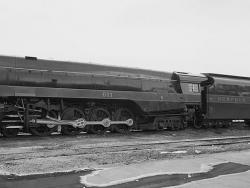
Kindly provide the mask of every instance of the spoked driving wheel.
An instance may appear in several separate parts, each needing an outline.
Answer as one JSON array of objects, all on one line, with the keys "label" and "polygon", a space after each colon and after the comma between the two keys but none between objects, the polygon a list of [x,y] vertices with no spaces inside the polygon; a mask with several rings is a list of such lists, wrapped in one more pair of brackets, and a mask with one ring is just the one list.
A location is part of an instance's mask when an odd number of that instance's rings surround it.
[{"label": "spoked driving wheel", "polygon": [[[79,109],[74,107],[70,107],[70,108],[65,109],[62,114],[62,120],[76,120],[80,118],[84,118],[84,113]],[[62,125],[61,130],[62,135],[74,135],[79,134],[81,130],[78,128],[76,128],[71,125]]]},{"label": "spoked driving wheel", "polygon": [[[109,120],[110,118],[110,113],[105,108],[99,107],[97,108],[96,108],[92,111],[90,119],[92,121],[101,121],[108,118]],[[102,134],[108,129],[102,125],[87,125],[86,129],[87,131],[87,133],[96,134]]]},{"label": "spoked driving wheel", "polygon": [[[118,109],[115,113],[115,120],[118,121],[125,121],[129,119],[135,120],[134,118],[134,114],[127,108],[122,108]],[[128,133],[130,130],[131,128],[132,127],[125,124],[117,124],[112,127],[113,131],[113,132],[124,133]]]},{"label": "spoked driving wheel", "polygon": [[[48,127],[47,124],[35,124],[30,126],[30,132],[32,135],[39,136],[48,136],[53,132],[56,130],[53,128]],[[53,118],[57,118],[57,113],[54,111],[52,110],[48,112],[48,115]],[[47,114],[47,113],[43,108],[43,111],[41,117],[41,118],[45,118]]]}]

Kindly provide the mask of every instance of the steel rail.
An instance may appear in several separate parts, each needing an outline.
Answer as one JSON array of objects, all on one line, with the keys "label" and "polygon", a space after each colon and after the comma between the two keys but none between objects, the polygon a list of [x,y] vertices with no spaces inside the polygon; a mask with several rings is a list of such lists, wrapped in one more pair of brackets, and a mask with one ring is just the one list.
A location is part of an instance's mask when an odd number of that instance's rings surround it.
[{"label": "steel rail", "polygon": [[[72,150],[72,152],[75,150],[79,151],[76,153],[65,154],[65,153],[61,154],[64,156],[77,155],[83,155],[97,153],[114,153],[128,151],[150,150],[156,150],[155,144],[156,145],[165,145],[174,144],[185,143],[187,144],[182,146],[183,148],[188,147],[193,147],[219,145],[226,145],[244,143],[250,143],[250,136],[242,136],[238,137],[234,136],[236,137],[213,138],[197,139],[191,139],[172,141],[161,142],[139,143],[135,144],[115,145],[110,145],[93,147],[94,144],[87,147],[68,148],[65,149],[69,150]],[[41,151],[44,153],[49,152],[54,148],[56,151],[56,146],[51,147],[45,146],[45,151]],[[15,154],[15,155],[22,154],[23,154],[23,152],[19,152],[17,153],[5,154],[1,154],[0,156],[5,156]],[[30,152],[25,152],[25,154],[39,153],[39,151],[32,151]],[[59,151],[64,149],[66,148],[61,149],[59,144]],[[60,156],[62,155],[53,155],[53,157]],[[91,150],[95,150],[95,152],[91,152]],[[233,141],[234,142],[229,142],[229,140]],[[205,142],[212,142],[210,143],[204,143]],[[35,156],[31,158],[36,158],[36,156]],[[40,158],[45,158],[43,157],[37,157]],[[105,151],[101,150],[104,149]],[[153,148],[151,147],[154,146]],[[44,148],[39,148],[42,149]],[[85,152],[83,151],[86,150]],[[97,151],[100,150],[102,151]],[[50,157],[52,156],[47,156]]]}]

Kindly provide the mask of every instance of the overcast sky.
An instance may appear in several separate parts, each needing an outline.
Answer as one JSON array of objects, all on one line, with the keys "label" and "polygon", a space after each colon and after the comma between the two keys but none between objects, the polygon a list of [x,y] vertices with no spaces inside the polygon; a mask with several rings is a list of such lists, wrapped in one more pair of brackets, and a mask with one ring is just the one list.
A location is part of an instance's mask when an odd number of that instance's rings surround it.
[{"label": "overcast sky", "polygon": [[125,0],[0,0],[0,54],[20,56],[36,56],[40,58],[86,62],[111,65],[142,68],[166,71],[184,71],[196,73],[203,72],[211,72],[250,76],[250,0]]}]

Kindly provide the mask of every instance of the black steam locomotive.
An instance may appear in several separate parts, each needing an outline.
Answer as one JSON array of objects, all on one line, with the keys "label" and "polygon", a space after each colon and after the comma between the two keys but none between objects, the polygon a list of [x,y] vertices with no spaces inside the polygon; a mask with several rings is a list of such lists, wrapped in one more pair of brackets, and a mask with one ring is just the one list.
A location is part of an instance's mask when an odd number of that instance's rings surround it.
[{"label": "black steam locomotive", "polygon": [[248,125],[250,121],[250,78],[215,74],[201,74],[197,75],[178,72],[164,72],[89,64],[58,61],[42,60],[32,57],[20,58],[16,57],[0,56],[0,115],[1,119],[0,130],[3,136],[8,137],[16,136],[20,132],[26,132],[40,136],[45,136],[55,132],[59,132],[64,135],[75,135],[82,131],[98,134],[108,131],[113,132],[126,133],[132,129],[139,130],[157,130],[168,129],[175,130],[182,129],[189,125],[199,128],[213,126],[228,126],[232,120],[244,120]]}]

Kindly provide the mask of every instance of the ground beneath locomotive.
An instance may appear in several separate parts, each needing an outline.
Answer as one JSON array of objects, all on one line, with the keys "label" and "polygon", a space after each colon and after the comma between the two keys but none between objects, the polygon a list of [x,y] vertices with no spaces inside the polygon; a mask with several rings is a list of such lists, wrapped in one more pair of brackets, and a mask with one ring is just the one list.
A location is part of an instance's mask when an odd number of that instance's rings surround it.
[{"label": "ground beneath locomotive", "polygon": [[[73,137],[67,137],[56,135],[49,137],[34,137],[22,135],[13,139],[8,139],[0,138],[0,166],[1,182],[5,182],[4,186],[1,185],[0,187],[8,187],[12,182],[17,183],[21,181],[28,187],[27,182],[38,182],[55,181],[53,185],[57,186],[56,182],[63,182],[65,178],[65,185],[71,182],[73,187],[79,187],[80,177],[84,176],[91,171],[122,166],[127,166],[149,162],[181,159],[186,160],[203,156],[210,158],[214,153],[247,151],[250,147],[250,142],[220,145],[203,143],[203,141],[190,142],[177,142],[180,140],[187,140],[207,138],[213,138],[245,136],[249,135],[249,128],[243,126],[241,127],[232,127],[228,129],[219,129],[197,130],[189,129],[181,131],[143,132],[134,132],[128,135],[117,134],[97,135],[90,135],[84,134]],[[175,176],[168,176],[164,178],[176,179],[179,175],[178,171]],[[156,144],[163,141],[172,142],[168,144]],[[235,168],[246,169],[244,166],[234,166]],[[197,172],[191,172],[198,176]],[[146,143],[154,143],[152,145]],[[230,161],[224,162],[220,163],[226,163]],[[237,163],[237,161],[230,162]]]}]

